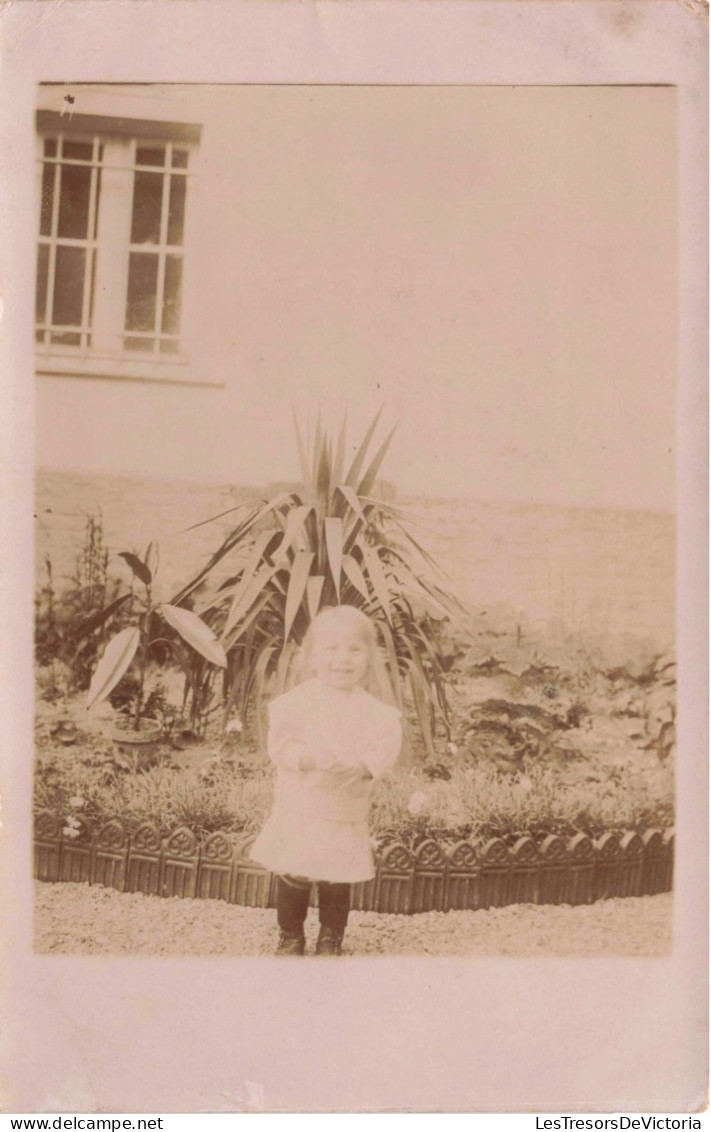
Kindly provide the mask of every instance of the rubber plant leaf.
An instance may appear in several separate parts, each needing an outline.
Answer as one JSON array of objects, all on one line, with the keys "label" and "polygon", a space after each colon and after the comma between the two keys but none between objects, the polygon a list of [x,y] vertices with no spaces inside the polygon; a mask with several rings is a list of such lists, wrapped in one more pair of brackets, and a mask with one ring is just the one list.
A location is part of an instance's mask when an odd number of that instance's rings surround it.
[{"label": "rubber plant leaf", "polygon": [[118,633],[108,644],[93,674],[87,698],[87,709],[105,699],[117,685],[128,669],[133,660],[139,645],[141,635],[138,627],[129,627]]},{"label": "rubber plant leaf", "polygon": [[163,604],[158,607],[158,612],[171,627],[176,630],[183,639],[187,643],[208,661],[220,667],[226,667],[227,659],[224,651],[211,628],[194,612],[168,604]]},{"label": "rubber plant leaf", "polygon": [[107,621],[126,602],[131,599],[132,594],[128,593],[117,598],[107,606],[101,610],[95,612],[83,619],[78,623],[73,635],[73,640],[79,640]]},{"label": "rubber plant leaf", "polygon": [[121,557],[127,562],[133,573],[143,584],[148,585],[152,582],[153,575],[147,565],[136,555],[130,552],[120,552],[118,557]]},{"label": "rubber plant leaf", "polygon": [[155,578],[158,569],[159,561],[159,547],[157,542],[153,539],[149,544],[144,557],[145,564],[151,573],[152,577]]}]

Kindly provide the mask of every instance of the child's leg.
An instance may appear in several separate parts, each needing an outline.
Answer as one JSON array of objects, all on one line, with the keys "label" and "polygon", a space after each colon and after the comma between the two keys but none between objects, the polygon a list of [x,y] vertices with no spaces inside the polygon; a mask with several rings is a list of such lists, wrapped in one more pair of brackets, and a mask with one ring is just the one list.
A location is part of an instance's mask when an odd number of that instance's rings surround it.
[{"label": "child's leg", "polygon": [[281,933],[281,938],[278,953],[303,954],[304,948],[304,925],[308,910],[311,882],[280,875],[277,879],[277,918]]},{"label": "child's leg", "polygon": [[317,954],[339,954],[341,944],[345,930],[350,909],[350,884],[320,882],[318,886],[318,895],[320,930],[317,946]]}]

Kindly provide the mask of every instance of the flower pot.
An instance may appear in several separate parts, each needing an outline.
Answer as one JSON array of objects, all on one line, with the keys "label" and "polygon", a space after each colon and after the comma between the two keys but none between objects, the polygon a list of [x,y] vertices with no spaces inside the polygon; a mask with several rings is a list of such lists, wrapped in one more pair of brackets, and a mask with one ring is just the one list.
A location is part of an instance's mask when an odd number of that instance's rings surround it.
[{"label": "flower pot", "polygon": [[135,772],[144,770],[155,764],[157,748],[161,738],[162,730],[160,723],[154,720],[144,719],[139,720],[139,729],[135,731],[133,719],[127,717],[114,721],[111,732],[111,738],[116,749],[116,763],[124,769]]}]

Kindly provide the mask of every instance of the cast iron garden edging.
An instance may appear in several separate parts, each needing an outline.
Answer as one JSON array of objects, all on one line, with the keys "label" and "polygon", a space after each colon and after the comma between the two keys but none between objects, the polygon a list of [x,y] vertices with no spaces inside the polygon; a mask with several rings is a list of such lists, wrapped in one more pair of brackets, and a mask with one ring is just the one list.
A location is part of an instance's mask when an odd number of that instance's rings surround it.
[{"label": "cast iron garden edging", "polygon": [[[407,914],[431,911],[474,910],[520,903],[580,905],[615,897],[651,895],[672,890],[675,831],[615,834],[607,833],[593,841],[582,832],[567,840],[551,834],[538,846],[531,837],[521,837],[511,849],[498,837],[479,845],[466,841],[444,846],[432,839],[424,841],[413,852],[397,840],[390,843],[378,854],[376,878],[352,886],[352,907],[357,910]],[[93,829],[81,822],[76,837],[63,835],[63,820],[46,810],[35,814],[34,875],[38,880],[86,882],[149,895],[210,898],[250,907],[275,907],[275,877],[247,858],[248,847],[217,831],[200,842],[191,830],[181,826],[164,839],[155,824],[145,823],[130,833],[125,823],[116,817]]]}]

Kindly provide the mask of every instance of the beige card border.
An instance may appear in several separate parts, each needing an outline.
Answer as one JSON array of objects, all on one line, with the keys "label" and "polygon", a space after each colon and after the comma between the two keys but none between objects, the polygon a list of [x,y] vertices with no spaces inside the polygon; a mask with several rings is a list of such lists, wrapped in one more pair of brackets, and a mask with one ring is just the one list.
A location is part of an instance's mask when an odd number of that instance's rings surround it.
[{"label": "beige card border", "polygon": [[[704,619],[707,589],[706,552],[706,24],[702,5],[662,0],[404,2],[342,0],[335,3],[156,0],[134,5],[83,0],[61,3],[6,4],[0,16],[3,218],[0,266],[4,310],[2,318],[2,592],[5,628],[0,693],[9,727],[3,746],[3,965],[1,1106],[5,1111],[182,1112],[239,1109],[246,1079],[260,1084],[269,1111],[699,1111],[706,1095],[706,669]],[[31,946],[29,803],[33,701],[31,657],[33,412],[30,304],[35,211],[31,171],[35,84],[46,81],[87,81],[463,83],[672,83],[678,86],[680,139],[679,583],[680,717],[679,822],[674,954],[665,960],[362,960],[334,968],[308,964],[298,975],[262,960],[146,960],[33,956]]]}]

